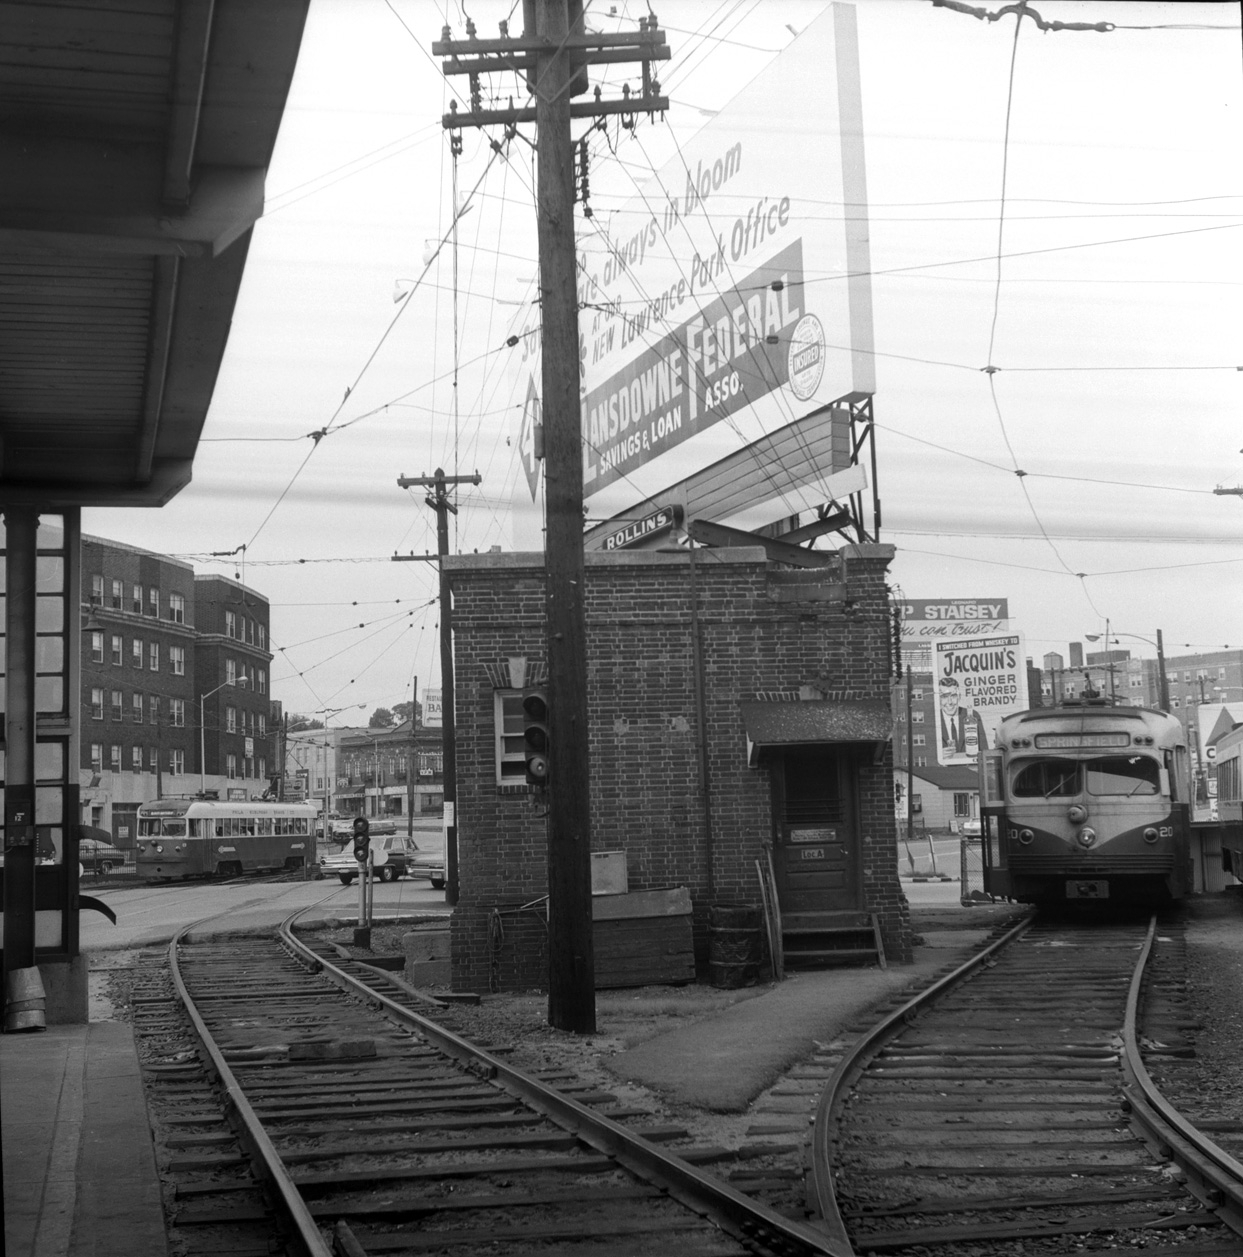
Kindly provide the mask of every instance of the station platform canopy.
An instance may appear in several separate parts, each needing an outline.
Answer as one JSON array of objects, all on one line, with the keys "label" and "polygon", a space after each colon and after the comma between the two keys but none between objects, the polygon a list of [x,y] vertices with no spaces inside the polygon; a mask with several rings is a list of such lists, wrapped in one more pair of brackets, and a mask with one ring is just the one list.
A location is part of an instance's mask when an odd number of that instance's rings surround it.
[{"label": "station platform canopy", "polygon": [[0,2],[0,155],[6,175],[0,185],[0,502],[43,510],[92,505],[162,506],[188,482],[226,344],[253,225],[264,209],[264,182],[298,54],[309,0],[169,0],[15,3]]}]

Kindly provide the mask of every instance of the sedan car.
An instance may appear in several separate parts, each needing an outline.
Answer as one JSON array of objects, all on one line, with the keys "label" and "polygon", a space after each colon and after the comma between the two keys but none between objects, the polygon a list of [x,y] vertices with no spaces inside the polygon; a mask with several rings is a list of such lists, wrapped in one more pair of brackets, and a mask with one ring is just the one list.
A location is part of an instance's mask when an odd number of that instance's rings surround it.
[{"label": "sedan car", "polygon": [[[371,832],[371,846],[374,876],[386,883],[403,876],[427,878],[435,889],[445,886],[445,870],[443,856],[429,849],[421,849],[413,839],[400,834],[379,834]],[[320,867],[322,875],[335,874],[344,885],[350,885],[358,875],[358,862],[354,859],[352,846],[347,846],[340,852],[322,859]]]},{"label": "sedan car", "polygon": [[127,860],[127,853],[105,841],[84,837],[79,840],[79,862],[84,871],[99,873],[109,873],[115,868],[122,868]]}]

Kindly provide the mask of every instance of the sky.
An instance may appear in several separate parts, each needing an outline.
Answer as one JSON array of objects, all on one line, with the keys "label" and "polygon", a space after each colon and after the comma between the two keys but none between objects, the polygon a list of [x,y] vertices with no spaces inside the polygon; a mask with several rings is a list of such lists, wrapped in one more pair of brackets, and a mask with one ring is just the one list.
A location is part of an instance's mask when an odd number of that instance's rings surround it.
[{"label": "sky", "polygon": [[[1161,628],[1167,654],[1242,645],[1243,497],[1213,491],[1243,486],[1241,261],[1243,116],[1238,5],[1040,0],[1031,6],[1046,22],[1111,23],[1110,30],[1039,30],[1030,19],[987,20],[924,0],[857,0],[875,337],[877,485],[883,506],[880,539],[897,547],[890,582],[905,598],[1005,598],[1031,657],[1108,630],[1141,656]],[[431,47],[446,25],[461,39],[468,13],[482,37],[521,19],[521,4],[419,0],[312,0],[306,32],[192,484],[160,511],[85,509],[84,531],[192,560],[198,570],[236,576],[272,601],[272,697],[335,725],[365,723],[370,712],[440,686],[435,564],[392,559],[436,550],[435,518],[419,489],[399,489],[397,479],[435,472],[482,478],[457,490],[449,544],[456,553],[515,547],[510,502],[524,474],[517,452],[525,376],[510,334],[537,319],[533,123],[496,152],[493,133],[466,130],[455,162],[440,117],[468,85],[445,77]],[[623,231],[627,201],[827,9],[811,0],[669,0],[654,7],[673,54],[656,72],[671,103],[667,116],[592,134],[591,230]],[[593,30],[634,30],[648,5],[589,3]],[[816,140],[806,101],[795,92],[772,108]],[[612,67],[606,96],[635,70]],[[498,78],[491,87],[501,98],[525,93]]]}]

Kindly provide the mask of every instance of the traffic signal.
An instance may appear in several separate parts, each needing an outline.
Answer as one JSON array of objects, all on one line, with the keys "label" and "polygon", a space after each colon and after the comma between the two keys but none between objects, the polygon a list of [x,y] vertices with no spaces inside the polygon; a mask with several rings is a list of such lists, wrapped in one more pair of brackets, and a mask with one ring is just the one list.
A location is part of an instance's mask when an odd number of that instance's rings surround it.
[{"label": "traffic signal", "polygon": [[370,845],[369,822],[366,817],[358,816],[353,819],[353,846],[355,859],[364,864],[367,859]]},{"label": "traffic signal", "polygon": [[547,786],[549,774],[549,709],[546,690],[535,688],[525,692],[522,703],[523,715],[523,748],[527,782],[538,787]]}]

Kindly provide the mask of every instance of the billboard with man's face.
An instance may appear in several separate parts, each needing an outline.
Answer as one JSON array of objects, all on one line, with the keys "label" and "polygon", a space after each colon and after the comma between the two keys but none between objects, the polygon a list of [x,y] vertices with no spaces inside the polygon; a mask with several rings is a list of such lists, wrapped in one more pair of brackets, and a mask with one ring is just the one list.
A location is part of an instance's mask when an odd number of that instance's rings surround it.
[{"label": "billboard with man's face", "polygon": [[992,638],[935,642],[935,663],[937,763],[945,766],[974,764],[979,750],[994,747],[1001,718],[1028,708],[1026,665],[1021,635],[1011,634]]}]

